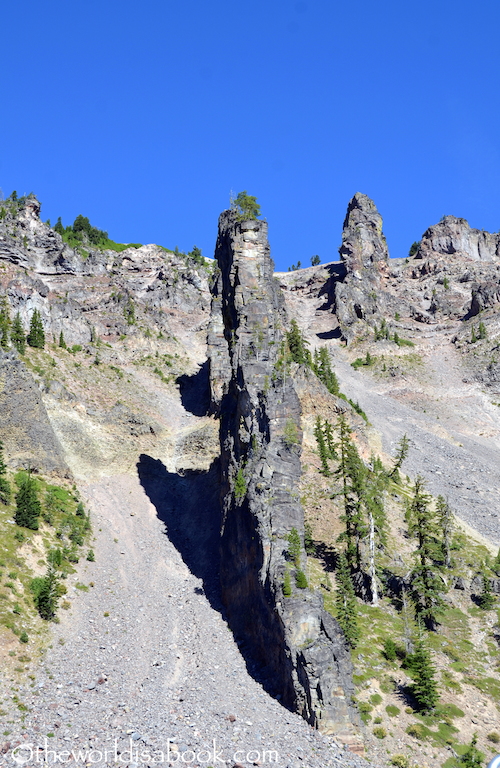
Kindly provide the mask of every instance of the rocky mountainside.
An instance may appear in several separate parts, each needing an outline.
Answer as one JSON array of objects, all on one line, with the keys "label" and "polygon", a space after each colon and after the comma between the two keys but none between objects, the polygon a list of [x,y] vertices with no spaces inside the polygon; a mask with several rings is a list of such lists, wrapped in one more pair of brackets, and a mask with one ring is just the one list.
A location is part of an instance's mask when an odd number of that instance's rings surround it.
[{"label": "rocky mountainside", "polygon": [[[482,750],[495,749],[489,738],[499,713],[497,612],[484,614],[475,606],[481,563],[492,563],[499,545],[500,433],[499,360],[500,236],[471,230],[466,221],[449,216],[427,230],[408,259],[391,260],[375,203],[358,192],[349,203],[339,250],[341,261],[274,276],[265,221],[243,220],[232,210],[221,214],[214,262],[151,245],[99,249],[86,240],[74,247],[39,218],[40,204],[34,197],[0,202],[0,318],[8,318],[0,354],[0,435],[10,473],[29,465],[35,474],[80,495],[93,516],[96,562],[78,563],[57,625],[37,619],[27,587],[8,588],[9,559],[1,586],[2,708],[6,739],[39,741],[49,732],[53,743],[95,746],[116,735],[123,753],[129,734],[151,750],[169,739],[183,752],[221,739],[227,756],[234,745],[250,750],[275,745],[283,765],[325,766],[359,759],[336,746],[341,742],[383,764],[393,755],[438,766],[478,730]],[[397,599],[388,582],[381,583],[382,604],[376,609],[358,598],[364,638],[351,652],[335,618],[333,583],[342,513],[332,480],[321,474],[315,432],[318,418],[336,424],[342,414],[367,467],[374,451],[390,467],[399,440],[406,432],[411,446],[403,470],[410,478],[386,494],[390,539],[378,569],[404,580],[412,555],[400,502],[411,495],[411,481],[421,473],[430,493],[448,498],[469,547],[448,575],[448,618],[430,640],[440,676],[443,702],[454,699],[463,713],[457,738],[450,711],[425,726],[432,735],[416,736],[408,676],[401,665],[387,662],[380,649],[386,633],[401,633]],[[325,347],[345,396],[328,389],[307,363],[292,361],[288,335],[295,319],[311,354]],[[51,525],[46,522],[6,556],[29,576],[39,576],[46,564]],[[27,334],[35,309],[40,313],[46,345],[18,354],[9,336],[17,313]],[[0,536],[12,536],[12,503],[0,518]],[[19,649],[20,630],[29,632],[25,655]],[[140,634],[129,606],[139,606]],[[490,570],[492,589],[500,594],[500,582]],[[382,723],[376,736],[370,717]],[[391,720],[390,706],[401,714]]]}]

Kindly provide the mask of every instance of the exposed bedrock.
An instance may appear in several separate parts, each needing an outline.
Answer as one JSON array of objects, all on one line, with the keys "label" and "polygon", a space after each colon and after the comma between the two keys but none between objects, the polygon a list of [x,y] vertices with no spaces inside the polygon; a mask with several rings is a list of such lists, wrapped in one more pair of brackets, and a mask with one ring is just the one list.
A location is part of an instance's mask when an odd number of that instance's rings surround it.
[{"label": "exposed bedrock", "polygon": [[[213,284],[212,314],[208,334],[212,408],[220,417],[222,521],[221,540],[221,591],[229,622],[247,656],[259,665],[265,686],[289,708],[299,712],[308,722],[351,743],[359,742],[357,715],[351,704],[353,690],[349,652],[337,622],[323,609],[320,596],[306,589],[296,589],[294,577],[299,565],[289,560],[287,535],[295,527],[303,543],[304,519],[296,484],[300,476],[301,410],[290,367],[283,354],[282,341],[287,323],[283,297],[273,274],[265,221],[240,221],[233,211],[224,211],[220,217],[216,256],[220,271]],[[286,570],[291,574],[292,594],[285,597],[283,589]],[[302,547],[300,566],[305,570],[305,555]]]}]

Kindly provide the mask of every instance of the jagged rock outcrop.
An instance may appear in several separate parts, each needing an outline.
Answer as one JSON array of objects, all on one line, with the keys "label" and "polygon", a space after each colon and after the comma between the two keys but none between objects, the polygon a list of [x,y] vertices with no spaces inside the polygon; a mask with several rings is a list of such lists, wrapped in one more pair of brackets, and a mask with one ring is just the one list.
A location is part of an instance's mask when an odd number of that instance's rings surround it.
[{"label": "jagged rock outcrop", "polygon": [[2,416],[0,422],[0,437],[6,449],[6,457],[10,466],[24,468],[31,466],[32,470],[68,476],[69,471],[63,456],[63,451],[51,425],[44,405],[39,387],[24,364],[14,352],[6,352],[0,349],[0,412]]},{"label": "jagged rock outcrop", "polygon": [[208,282],[209,268],[196,263],[184,254],[172,253],[157,245],[147,245],[127,248],[119,253],[113,250],[100,250],[88,245],[78,251],[70,247],[60,235],[40,220],[40,202],[32,195],[19,204],[9,200],[0,204],[0,261],[4,266],[0,281],[10,304],[12,313],[19,312],[26,331],[34,309],[39,309],[47,338],[57,341],[62,330],[68,345],[87,344],[97,337],[109,341],[127,335],[137,335],[136,323],[129,322],[131,303],[141,306],[162,331],[177,333],[170,319],[182,314],[183,325],[192,329],[207,317],[210,304]]},{"label": "jagged rock outcrop", "polygon": [[[213,286],[212,318],[208,334],[212,407],[220,416],[222,522],[220,575],[223,600],[232,629],[245,646],[248,656],[258,663],[268,687],[286,706],[300,712],[306,720],[327,733],[334,733],[348,741],[359,741],[356,730],[356,714],[352,707],[351,662],[345,640],[337,622],[323,609],[320,596],[305,589],[296,589],[293,577],[297,567],[288,554],[288,535],[294,527],[303,541],[303,513],[296,489],[300,473],[301,413],[290,364],[286,362],[281,344],[286,323],[284,301],[277,282],[273,278],[273,264],[270,258],[265,221],[239,221],[234,212],[228,210],[220,216],[216,255],[220,272]],[[292,594],[285,597],[283,587],[287,570],[292,577]],[[301,563],[304,568],[305,555],[302,545]]]},{"label": "jagged rock outcrop", "polygon": [[387,275],[389,255],[385,238],[382,231],[382,219],[373,201],[364,194],[356,193],[349,203],[343,226],[342,243],[339,249],[340,256],[346,270],[346,275],[343,281],[337,283],[335,290],[335,308],[340,329],[345,339],[350,342],[355,334],[357,321],[373,318],[380,310],[380,293],[383,276]]},{"label": "jagged rock outcrop", "polygon": [[446,216],[438,223],[428,228],[423,235],[415,259],[426,259],[452,255],[458,258],[490,262],[500,260],[500,234],[488,232],[471,228],[465,219],[452,216]]}]

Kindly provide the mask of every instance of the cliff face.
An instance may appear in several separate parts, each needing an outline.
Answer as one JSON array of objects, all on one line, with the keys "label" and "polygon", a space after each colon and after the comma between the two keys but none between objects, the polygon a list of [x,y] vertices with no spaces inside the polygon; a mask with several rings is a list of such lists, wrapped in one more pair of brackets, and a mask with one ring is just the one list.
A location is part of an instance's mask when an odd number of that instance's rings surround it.
[{"label": "cliff face", "polygon": [[[347,741],[356,742],[356,715],[349,704],[353,691],[350,658],[342,633],[334,619],[323,610],[320,596],[294,586],[295,565],[288,556],[288,535],[295,527],[303,544],[303,512],[298,498],[297,483],[300,476],[301,412],[290,366],[284,359],[282,344],[286,319],[283,296],[273,276],[265,221],[238,221],[234,213],[228,210],[220,216],[216,255],[220,272],[213,286],[212,315],[209,333],[210,374],[213,410],[220,414],[221,484],[223,515],[221,538],[221,594],[235,635],[244,641],[247,653],[261,668],[266,686],[288,707],[301,713],[306,720],[327,733],[342,735]],[[292,596],[284,597],[283,586],[287,569],[292,576]],[[300,559],[305,567],[303,546]]]}]

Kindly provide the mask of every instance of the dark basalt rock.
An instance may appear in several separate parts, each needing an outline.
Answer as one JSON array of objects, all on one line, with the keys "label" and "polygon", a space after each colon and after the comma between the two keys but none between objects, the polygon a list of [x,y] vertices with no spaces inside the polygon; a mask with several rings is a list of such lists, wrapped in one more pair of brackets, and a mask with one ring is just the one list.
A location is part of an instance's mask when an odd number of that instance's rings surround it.
[{"label": "dark basalt rock", "polygon": [[[222,596],[229,622],[247,657],[257,664],[267,688],[289,708],[299,712],[311,724],[348,742],[360,744],[357,716],[350,702],[353,692],[349,651],[337,622],[323,610],[321,596],[294,586],[295,565],[287,560],[288,534],[295,527],[303,543],[303,512],[297,493],[297,481],[300,476],[301,410],[289,364],[284,360],[281,343],[287,323],[282,294],[274,278],[265,221],[240,221],[234,212],[226,211],[220,216],[216,255],[220,271],[212,287],[212,315],[208,333],[212,411],[220,415],[222,521],[220,578]],[[284,597],[283,588],[286,569],[290,570],[293,595]],[[302,545],[301,564],[305,571],[305,554]]]}]

